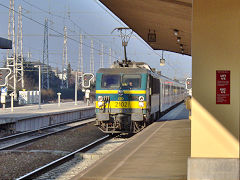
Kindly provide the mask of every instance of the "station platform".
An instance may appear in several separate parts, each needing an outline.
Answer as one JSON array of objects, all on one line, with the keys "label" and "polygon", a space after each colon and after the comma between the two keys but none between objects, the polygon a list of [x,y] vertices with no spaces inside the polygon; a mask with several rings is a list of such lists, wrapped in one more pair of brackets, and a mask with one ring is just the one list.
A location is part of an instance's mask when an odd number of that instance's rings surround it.
[{"label": "station platform", "polygon": [[185,108],[184,104],[181,104],[160,119],[149,126],[142,131],[131,138],[128,141],[92,166],[74,177],[75,180],[79,179],[94,180],[102,179],[107,180],[130,180],[143,179],[150,180],[148,179],[169,180],[182,180],[187,179],[187,160],[190,155],[190,121],[188,118],[188,112]]},{"label": "station platform", "polygon": [[13,122],[23,119],[39,116],[47,115],[55,113],[64,112],[68,112],[74,110],[81,109],[79,108],[84,108],[95,107],[93,106],[88,106],[82,101],[78,101],[76,106],[74,103],[75,102],[69,102],[61,103],[59,107],[57,103],[47,104],[42,104],[40,110],[38,104],[34,105],[22,106],[18,107],[14,107],[14,111],[12,112],[11,113],[11,108],[6,108],[5,110],[1,109],[0,110],[0,124],[10,123]]},{"label": "station platform", "polygon": [[6,110],[0,109],[0,125],[2,126],[6,125],[11,124],[11,128],[18,132],[21,131],[25,131],[38,129],[43,127],[60,123],[65,122],[69,122],[77,120],[82,118],[93,117],[95,114],[95,105],[88,106],[82,101],[78,101],[76,106],[74,102],[69,102],[61,103],[59,107],[57,103],[49,104],[42,104],[40,110],[38,104],[36,105],[23,106],[19,107],[14,107],[14,111],[12,113],[10,108],[6,108]]}]

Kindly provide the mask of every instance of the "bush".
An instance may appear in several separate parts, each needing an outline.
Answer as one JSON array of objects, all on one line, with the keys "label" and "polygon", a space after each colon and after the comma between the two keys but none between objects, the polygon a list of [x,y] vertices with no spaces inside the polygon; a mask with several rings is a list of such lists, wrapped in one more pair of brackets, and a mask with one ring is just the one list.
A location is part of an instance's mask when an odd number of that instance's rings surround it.
[{"label": "bush", "polygon": [[[57,94],[59,91],[61,94],[61,99],[65,99],[64,100],[68,99],[68,100],[70,99],[75,100],[75,90],[73,89],[64,89],[56,90],[58,89],[54,90],[53,89],[45,90],[47,89],[42,89],[41,92],[41,98],[43,103],[46,103],[50,101],[54,101],[56,102],[58,97]],[[84,96],[84,93],[80,90],[78,90],[78,100],[83,100]]]},{"label": "bush", "polygon": [[49,90],[43,89],[41,91],[41,98],[43,102],[45,102],[52,101],[57,99],[57,96],[54,90],[52,89],[47,89]]},{"label": "bush", "polygon": [[[75,98],[75,90],[73,89],[61,89],[60,91],[61,95],[61,99],[70,99],[74,100]],[[83,100],[84,93],[80,90],[78,90],[78,100]]]}]

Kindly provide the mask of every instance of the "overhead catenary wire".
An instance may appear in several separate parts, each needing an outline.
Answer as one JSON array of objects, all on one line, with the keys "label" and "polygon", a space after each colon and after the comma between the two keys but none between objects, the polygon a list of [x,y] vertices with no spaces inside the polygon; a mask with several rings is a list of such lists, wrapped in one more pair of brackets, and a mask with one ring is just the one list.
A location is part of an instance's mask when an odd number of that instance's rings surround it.
[{"label": "overhead catenary wire", "polygon": [[[95,37],[93,36],[102,37],[120,37],[120,35],[105,34],[81,34],[86,37],[87,36],[91,37],[91,36]],[[23,34],[23,38],[25,35],[25,37],[34,36],[32,37],[37,36],[35,37],[41,36],[45,36],[42,34]],[[56,37],[61,37],[63,36],[53,34],[49,34],[49,36]],[[75,37],[80,35],[77,34],[70,34],[67,36],[73,36]],[[4,36],[7,34],[0,34],[0,36]],[[102,41],[100,40],[99,40],[100,42]]]},{"label": "overhead catenary wire", "polygon": [[[52,16],[54,16],[58,18],[65,20],[63,21],[69,20],[74,26],[78,27],[81,32],[84,32],[83,36],[94,36],[88,33],[74,21],[73,21],[69,16],[67,20],[64,16],[61,16],[53,13],[49,11],[43,10],[45,9],[40,8],[37,6],[31,3],[27,2],[24,0],[22,1],[27,4],[28,4],[28,5],[37,9]],[[102,41],[96,38],[92,38],[98,40],[102,42]],[[64,13],[66,13],[65,11]]]},{"label": "overhead catenary wire", "polygon": [[[112,14],[104,7],[103,6],[99,1],[95,0],[92,1],[94,1],[115,20],[124,26],[127,26],[123,23]],[[151,49],[151,47],[140,38],[136,35],[134,33],[134,37],[135,37],[142,43],[150,50],[155,54],[160,57],[160,55],[155,51]],[[51,12],[40,8],[41,10],[42,12],[45,11],[44,13],[46,13],[52,16],[56,16],[55,17],[59,16],[59,18],[64,18],[64,17]],[[43,24],[36,20],[31,17],[29,17],[24,14],[23,17],[35,22],[36,23],[42,25],[40,26],[44,26]],[[167,60],[166,64],[167,66],[166,68],[168,69],[177,71],[176,67],[171,65]],[[79,43],[81,43],[80,42],[70,37],[78,36],[76,35],[68,35],[68,38],[72,41]],[[58,31],[53,28],[51,28],[49,29],[55,32],[56,31],[56,34],[61,35],[59,36],[63,37],[63,33],[59,32]],[[88,48],[91,48],[91,46],[85,43],[83,43],[84,46]],[[98,49],[94,47],[95,50],[99,52],[101,52],[101,49]],[[96,36],[98,35],[93,35],[88,34],[84,36]],[[109,53],[105,53],[108,51],[104,51],[105,56],[106,55],[109,56]],[[23,0],[24,3],[32,4],[28,2],[25,1],[27,0]],[[39,7],[32,5],[35,6],[34,8],[39,8]],[[4,7],[3,3],[2,5],[1,3],[0,5]],[[108,47],[104,46],[104,49]],[[111,56],[113,57],[113,52]],[[48,53],[51,54],[55,54],[53,53]],[[5,6],[5,8],[9,8]],[[114,59],[116,58],[115,56]],[[16,13],[18,13],[17,11]],[[99,36],[101,36],[100,34]],[[58,54],[57,52],[56,54]],[[61,54],[60,52],[59,54]],[[118,57],[117,58],[118,60]]]},{"label": "overhead catenary wire", "polygon": [[[54,16],[57,17],[58,17],[65,20],[66,19],[65,17],[54,14],[49,11],[43,10],[45,9],[40,8],[37,6],[25,1],[25,0],[22,1],[29,5],[35,8],[36,8],[41,11]],[[22,14],[22,16],[42,26],[43,26],[45,25],[40,22],[32,18],[27,16],[24,14]],[[89,34],[84,31],[80,26],[70,19],[70,21],[80,29],[86,33],[83,36],[95,36],[90,34]],[[53,31],[54,32],[55,32],[62,37],[64,36],[63,33],[59,32],[56,30],[50,27],[48,28]],[[69,37],[69,36],[68,34],[67,38],[78,43],[81,43],[81,42],[78,41],[74,39]],[[91,49],[91,46],[84,43],[82,43],[83,45]],[[10,8],[0,3],[0,5],[8,9]],[[101,52],[101,49],[93,48],[95,50],[99,52]],[[105,53],[104,51],[104,54],[109,56],[109,53]],[[119,57],[114,57],[112,58],[116,59]],[[99,35],[102,36],[107,36],[105,35]],[[17,12],[14,10],[17,14],[19,12]],[[108,36],[112,36],[114,35],[110,35]],[[24,10],[28,11],[27,9]],[[50,34],[49,34],[50,36],[52,35]],[[85,35],[86,34],[88,35]]]},{"label": "overhead catenary wire", "polygon": [[[22,13],[22,15],[23,17],[36,23],[43,27],[45,26],[44,24],[30,17],[29,17]],[[58,35],[62,35],[60,36],[64,37],[64,34],[56,30],[51,27],[48,27],[50,30],[58,34]],[[75,42],[79,43],[81,42],[68,36],[67,37],[68,39]],[[5,8],[10,9],[10,8],[3,4],[1,2],[0,5],[1,6]],[[91,45],[88,45],[84,43],[81,44],[84,45],[84,46],[89,48],[90,49],[91,49]],[[94,47],[93,48],[93,49],[99,52],[101,52],[101,50]],[[19,13],[15,10],[11,9],[12,10],[16,13],[18,14]],[[105,55],[109,55],[108,53],[104,53]]]}]

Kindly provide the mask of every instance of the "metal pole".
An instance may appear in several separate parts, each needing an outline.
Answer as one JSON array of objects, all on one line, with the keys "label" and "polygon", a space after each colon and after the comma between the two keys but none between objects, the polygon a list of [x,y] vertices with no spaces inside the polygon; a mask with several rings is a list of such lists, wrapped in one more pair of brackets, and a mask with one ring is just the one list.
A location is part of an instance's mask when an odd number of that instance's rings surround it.
[{"label": "metal pole", "polygon": [[60,107],[60,95],[58,95],[58,107]]},{"label": "metal pole", "polygon": [[10,94],[11,96],[11,112],[13,112],[13,102],[14,94]]},{"label": "metal pole", "polygon": [[39,64],[39,109],[41,109],[41,67]]},{"label": "metal pole", "polygon": [[[18,82],[21,82],[21,88],[24,89],[24,77],[23,60],[23,46],[22,29],[22,8],[23,7],[19,6],[18,18],[18,22],[17,39],[16,56],[16,77],[17,85],[18,87]],[[20,48],[20,52],[19,54],[19,50]]]},{"label": "metal pole", "polygon": [[102,43],[101,45],[101,54],[100,52],[101,55],[100,68],[103,68],[104,66],[104,62],[103,64],[104,58],[104,48]]},{"label": "metal pole", "polygon": [[66,80],[64,80],[64,75],[66,71],[65,72],[65,67],[67,70],[68,65],[67,52],[67,28],[68,27],[64,26],[64,43],[63,52],[62,67],[62,88],[68,88],[68,76],[66,76]]},{"label": "metal pole", "polygon": [[76,72],[75,79],[75,105],[77,105],[77,92],[78,84],[77,86],[78,80],[78,72]]},{"label": "metal pole", "polygon": [[58,97],[58,107],[60,107],[60,97],[61,93],[57,93]]},{"label": "metal pole", "polygon": [[91,45],[90,58],[90,72],[93,73],[94,73],[95,69],[94,71],[94,53],[93,44],[93,40],[91,40]]},{"label": "metal pole", "polygon": [[21,9],[21,13],[20,18],[21,22],[20,20],[21,24],[20,22],[21,27],[20,25],[20,30],[21,42],[20,40],[21,46],[20,45],[21,50],[20,48],[21,53],[20,51],[21,55],[21,74],[22,88],[23,90],[25,88],[24,75],[24,69],[23,62],[24,64],[23,51],[23,39],[22,24],[22,7],[19,9]]},{"label": "metal pole", "polygon": [[112,63],[112,49],[110,47],[109,52],[109,67],[111,67]]},{"label": "metal pole", "polygon": [[127,55],[126,50],[126,46],[124,44],[124,50],[125,62],[127,61]]}]

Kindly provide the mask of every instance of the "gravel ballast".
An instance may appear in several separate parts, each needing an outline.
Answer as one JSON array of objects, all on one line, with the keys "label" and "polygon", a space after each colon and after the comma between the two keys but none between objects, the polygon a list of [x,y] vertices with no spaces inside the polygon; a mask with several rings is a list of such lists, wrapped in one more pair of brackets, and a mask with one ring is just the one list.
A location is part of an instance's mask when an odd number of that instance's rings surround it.
[{"label": "gravel ballast", "polygon": [[101,144],[90,150],[85,153],[80,153],[75,156],[75,158],[70,161],[65,163],[58,167],[48,172],[37,178],[35,179],[38,180],[56,180],[54,179],[63,180],[69,180],[71,179],[80,173],[84,170],[92,165],[97,161],[107,155],[112,151],[127,141],[127,139],[125,138],[114,138],[110,140],[109,140],[102,144]]},{"label": "gravel ballast", "polygon": [[0,152],[0,164],[1,162],[0,171],[0,179],[15,179],[44,165],[63,156],[80,148],[106,135],[103,133],[96,127],[91,123],[75,129],[73,129],[52,135],[44,138],[20,148],[16,149],[15,151],[5,152]]},{"label": "gravel ballast", "polygon": [[40,166],[41,166],[61,157],[60,155],[50,154],[52,153],[46,153],[22,152],[1,152],[0,155],[0,165],[1,163],[0,170],[0,179],[14,179],[29,172],[30,171],[32,171]]},{"label": "gravel ballast", "polygon": [[94,141],[99,138],[103,137],[105,134],[101,132],[98,128],[91,123],[81,127],[52,135],[45,138],[41,139],[36,142],[31,143],[31,144],[21,148],[18,149],[22,150],[43,150],[52,150],[67,151],[71,152]]}]

